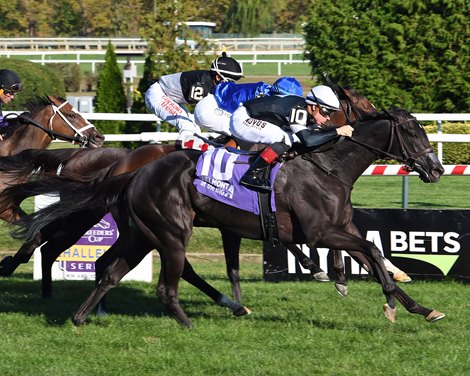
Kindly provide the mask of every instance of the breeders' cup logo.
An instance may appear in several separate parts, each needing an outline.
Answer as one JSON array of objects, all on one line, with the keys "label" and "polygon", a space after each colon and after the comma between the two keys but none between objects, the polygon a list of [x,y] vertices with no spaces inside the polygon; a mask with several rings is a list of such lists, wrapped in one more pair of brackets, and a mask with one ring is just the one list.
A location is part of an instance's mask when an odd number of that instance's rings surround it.
[{"label": "breeders' cup logo", "polygon": [[110,214],[108,214],[104,217],[96,224],[83,235],[77,243],[81,245],[89,245],[104,246],[108,245],[110,246],[114,243],[117,238],[118,234],[117,227],[114,220]]},{"label": "breeders' cup logo", "polygon": [[114,231],[111,227],[111,223],[107,221],[104,218],[91,229],[86,232],[82,237],[87,239],[89,243],[101,243],[104,241],[109,241],[114,239]]}]

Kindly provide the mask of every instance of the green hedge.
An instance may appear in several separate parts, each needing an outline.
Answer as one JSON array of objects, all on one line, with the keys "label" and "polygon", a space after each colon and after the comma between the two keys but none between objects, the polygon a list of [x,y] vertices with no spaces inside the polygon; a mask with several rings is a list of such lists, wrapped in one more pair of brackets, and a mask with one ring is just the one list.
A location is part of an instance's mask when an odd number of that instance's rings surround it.
[{"label": "green hedge", "polygon": [[47,94],[52,96],[65,98],[66,92],[63,79],[50,67],[36,63],[16,59],[6,58],[0,58],[0,69],[7,69],[14,70],[20,76],[25,87],[24,91],[15,96],[14,100],[3,107],[4,110],[11,111],[15,110],[22,111],[26,110],[25,103],[32,98],[38,96],[42,97]]},{"label": "green hedge", "polygon": [[[470,164],[470,143],[449,143],[445,142],[447,143],[443,143],[443,164]],[[470,124],[464,123],[448,122],[442,124],[442,129],[443,133],[448,134],[470,134]],[[425,127],[427,133],[437,133],[437,125],[429,125]],[[437,142],[432,142],[431,144],[437,153]]]}]

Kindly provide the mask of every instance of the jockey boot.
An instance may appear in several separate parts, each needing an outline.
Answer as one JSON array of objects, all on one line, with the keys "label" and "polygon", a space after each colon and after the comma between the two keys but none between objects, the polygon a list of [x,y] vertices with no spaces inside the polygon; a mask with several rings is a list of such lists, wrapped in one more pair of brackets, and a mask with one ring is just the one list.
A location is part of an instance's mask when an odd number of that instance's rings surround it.
[{"label": "jockey boot", "polygon": [[240,184],[250,189],[263,192],[267,192],[272,191],[271,185],[269,179],[266,177],[267,173],[267,169],[270,164],[278,158],[278,156],[276,152],[268,146],[265,148],[250,166],[249,168],[240,180]]}]

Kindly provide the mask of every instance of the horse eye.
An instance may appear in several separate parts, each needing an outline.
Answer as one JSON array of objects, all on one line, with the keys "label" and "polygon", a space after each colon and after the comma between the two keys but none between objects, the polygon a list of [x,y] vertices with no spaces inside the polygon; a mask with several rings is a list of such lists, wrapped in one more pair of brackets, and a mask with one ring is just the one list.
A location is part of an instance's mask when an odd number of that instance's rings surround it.
[{"label": "horse eye", "polygon": [[69,118],[74,119],[76,118],[76,115],[73,113],[69,113],[68,116]]}]

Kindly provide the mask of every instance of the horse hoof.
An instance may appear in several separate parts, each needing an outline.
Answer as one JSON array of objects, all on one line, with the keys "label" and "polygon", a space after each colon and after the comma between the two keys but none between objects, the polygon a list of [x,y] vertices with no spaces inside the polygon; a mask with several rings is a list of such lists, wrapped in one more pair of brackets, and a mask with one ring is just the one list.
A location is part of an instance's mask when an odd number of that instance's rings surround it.
[{"label": "horse hoof", "polygon": [[239,317],[252,314],[251,313],[251,310],[248,308],[244,306],[240,306],[240,307],[234,310],[233,311],[233,315]]},{"label": "horse hoof", "polygon": [[346,297],[348,294],[348,286],[343,284],[337,283],[335,283],[335,287],[337,292],[343,297]]},{"label": "horse hoof", "polygon": [[396,321],[396,308],[389,308],[391,307],[387,304],[384,304],[384,308],[383,306],[385,316],[391,323],[395,323]]},{"label": "horse hoof", "polygon": [[443,319],[445,316],[445,314],[440,312],[436,310],[434,310],[427,316],[425,317],[426,321],[430,322],[434,322]]},{"label": "horse hoof", "polygon": [[408,276],[405,272],[401,271],[398,272],[393,275],[393,277],[394,281],[402,283],[407,283],[412,281],[411,277]]},{"label": "horse hoof", "polygon": [[320,272],[313,274],[313,276],[316,281],[325,282],[329,282],[330,280],[328,274],[322,271],[323,272]]},{"label": "horse hoof", "polygon": [[73,318],[72,321],[74,325],[74,326],[79,327],[83,326],[84,322],[83,320],[78,320],[80,319]]}]

